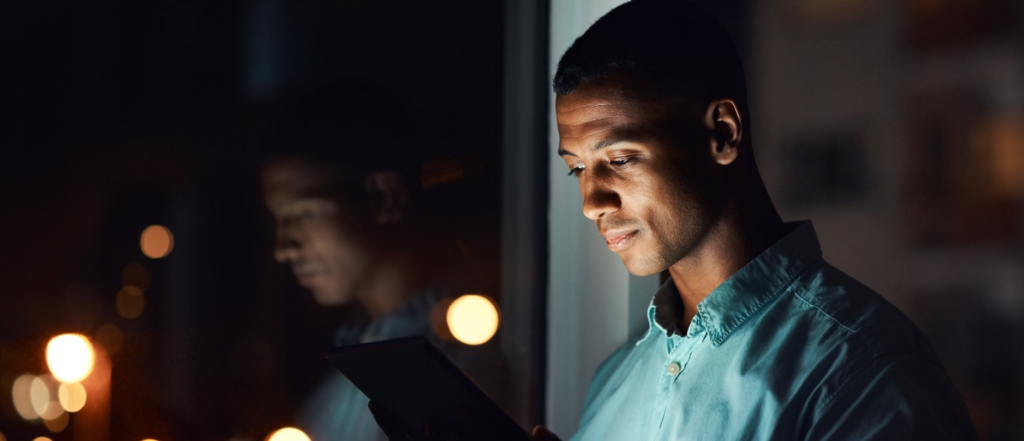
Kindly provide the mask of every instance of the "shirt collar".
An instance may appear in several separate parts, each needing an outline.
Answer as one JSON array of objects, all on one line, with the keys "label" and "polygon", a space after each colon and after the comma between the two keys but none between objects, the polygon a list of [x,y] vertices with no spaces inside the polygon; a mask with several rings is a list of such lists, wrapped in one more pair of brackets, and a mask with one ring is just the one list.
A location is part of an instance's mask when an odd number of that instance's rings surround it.
[{"label": "shirt collar", "polygon": [[[810,264],[821,260],[820,246],[811,221],[786,223],[790,232],[721,284],[697,305],[697,314],[690,326],[692,332],[696,326],[706,329],[714,346],[720,346],[736,328],[768,302],[779,294]],[[656,329],[666,335],[681,334],[675,325],[682,314],[682,303],[674,283],[670,278],[653,298],[648,310],[649,335]]]}]

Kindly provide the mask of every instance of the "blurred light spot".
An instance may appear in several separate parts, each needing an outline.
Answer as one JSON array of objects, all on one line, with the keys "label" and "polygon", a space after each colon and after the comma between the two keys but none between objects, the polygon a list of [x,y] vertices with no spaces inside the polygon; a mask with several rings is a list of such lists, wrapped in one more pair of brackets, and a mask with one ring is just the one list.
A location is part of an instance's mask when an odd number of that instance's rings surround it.
[{"label": "blurred light spot", "polygon": [[125,267],[122,272],[122,285],[127,286],[134,286],[144,291],[149,288],[150,278],[149,272],[144,265],[137,263],[132,263]]},{"label": "blurred light spot", "polygon": [[118,326],[110,323],[105,324],[100,326],[96,332],[95,337],[96,341],[102,345],[110,355],[115,355],[120,352],[123,347],[124,339],[124,335]]},{"label": "blurred light spot", "polygon": [[449,329],[454,337],[465,344],[474,345],[483,344],[493,337],[499,327],[499,314],[495,305],[489,298],[480,295],[468,294],[458,298],[449,306],[446,317]]},{"label": "blurred light spot", "polygon": [[87,338],[78,334],[63,334],[51,339],[47,346],[46,353],[47,364],[51,372],[59,381],[67,383],[78,383],[91,373],[94,366],[95,358],[93,347]]},{"label": "blurred light spot", "polygon": [[57,409],[58,414],[51,418],[44,418],[44,424],[51,432],[56,433],[60,432],[66,428],[70,418],[69,414],[63,411],[57,403],[53,403],[53,408]]},{"label": "blurred light spot", "polygon": [[117,294],[116,306],[120,315],[126,318],[131,319],[137,318],[144,312],[145,306],[145,298],[141,290],[133,286],[125,286]]},{"label": "blurred light spot", "polygon": [[156,439],[148,438],[146,439],[141,440],[143,441],[157,441]]},{"label": "blurred light spot", "polygon": [[0,441],[7,441],[7,439],[3,433],[0,433]]},{"label": "blurred light spot", "polygon": [[59,386],[58,393],[58,398],[61,406],[68,412],[76,412],[82,409],[86,403],[87,397],[86,389],[79,383],[63,383]]},{"label": "blurred light spot", "polygon": [[43,436],[35,438],[31,441],[51,441],[53,440],[47,437],[41,437]]},{"label": "blurred light spot", "polygon": [[302,431],[296,428],[286,427],[276,431],[267,437],[266,441],[311,441],[309,437]]},{"label": "blurred light spot", "polygon": [[153,225],[146,228],[141,235],[140,244],[143,253],[148,257],[155,259],[163,258],[169,254],[173,248],[173,236],[168,228],[160,225]]},{"label": "blurred light spot", "polygon": [[437,154],[430,158],[422,165],[420,174],[421,186],[427,188],[451,182],[457,181],[463,178],[466,174],[463,166],[457,158],[444,154]]},{"label": "blurred light spot", "polygon": [[23,374],[14,381],[12,388],[12,397],[15,408],[20,416],[27,420],[32,420],[40,417],[34,409],[31,399],[31,385],[36,378],[36,376],[29,374]]},{"label": "blurred light spot", "polygon": [[45,417],[49,406],[51,393],[45,380],[40,377],[35,377],[32,381],[30,387],[30,397],[31,405],[35,414],[41,417]]}]

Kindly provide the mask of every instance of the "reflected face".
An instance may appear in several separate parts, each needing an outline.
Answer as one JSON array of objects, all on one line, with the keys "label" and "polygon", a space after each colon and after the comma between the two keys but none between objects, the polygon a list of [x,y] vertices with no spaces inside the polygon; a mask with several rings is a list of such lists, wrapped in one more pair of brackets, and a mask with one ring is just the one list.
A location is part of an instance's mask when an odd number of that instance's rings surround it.
[{"label": "reflected face", "polygon": [[662,271],[691,254],[705,239],[712,223],[712,212],[704,201],[708,199],[709,175],[713,162],[707,137],[699,117],[695,116],[670,123],[666,112],[614,82],[604,81],[585,84],[571,94],[557,96],[556,115],[560,140],[559,154],[564,159],[570,173],[576,177],[583,199],[583,214],[594,222],[610,250],[618,254],[629,271],[641,277]]},{"label": "reflected face", "polygon": [[276,234],[274,255],[277,261],[289,264],[300,285],[310,290],[317,302],[323,305],[340,305],[353,301],[357,287],[369,271],[371,258],[370,250],[362,240],[350,207],[346,207],[328,191],[329,181],[325,173],[311,164],[298,160],[283,160],[269,165],[264,169],[263,178],[265,201],[275,220]]}]

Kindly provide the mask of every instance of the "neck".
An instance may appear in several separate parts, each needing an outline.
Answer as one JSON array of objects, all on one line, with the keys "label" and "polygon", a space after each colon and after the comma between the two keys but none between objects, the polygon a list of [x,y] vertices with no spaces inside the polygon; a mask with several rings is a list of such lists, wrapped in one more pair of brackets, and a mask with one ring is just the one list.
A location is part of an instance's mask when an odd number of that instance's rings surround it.
[{"label": "neck", "polygon": [[783,223],[758,176],[757,185],[750,186],[753,190],[733,196],[720,217],[713,222],[705,238],[698,247],[681,260],[673,265],[668,270],[682,299],[684,310],[680,329],[686,329],[696,313],[696,306],[721,284],[777,241],[785,234]]},{"label": "neck", "polygon": [[372,320],[392,313],[421,291],[424,287],[416,267],[407,259],[397,258],[383,260],[374,265],[374,269],[360,285],[357,291],[358,298],[371,317]]}]

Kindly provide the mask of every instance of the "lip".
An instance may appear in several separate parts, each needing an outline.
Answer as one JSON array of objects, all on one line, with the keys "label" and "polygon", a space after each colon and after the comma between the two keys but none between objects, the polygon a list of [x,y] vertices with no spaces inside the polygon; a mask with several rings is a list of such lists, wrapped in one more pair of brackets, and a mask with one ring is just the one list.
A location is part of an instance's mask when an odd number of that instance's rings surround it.
[{"label": "lip", "polygon": [[292,272],[298,280],[298,282],[301,286],[308,287],[312,285],[322,272],[323,271],[304,269],[300,270],[296,269]]},{"label": "lip", "polygon": [[611,251],[616,252],[620,251],[628,247],[639,232],[639,230],[620,229],[616,230],[611,230],[602,232],[608,247]]}]

